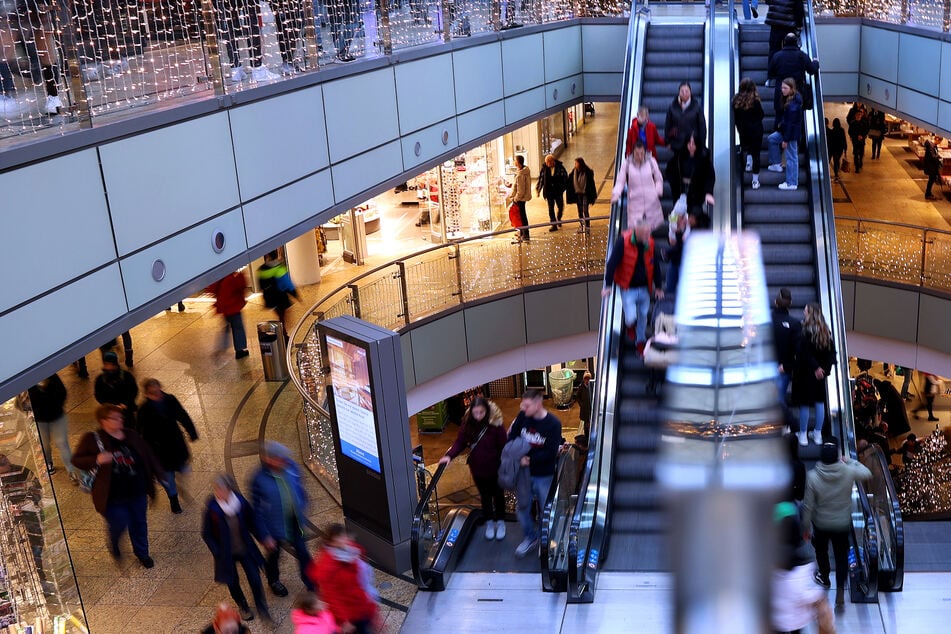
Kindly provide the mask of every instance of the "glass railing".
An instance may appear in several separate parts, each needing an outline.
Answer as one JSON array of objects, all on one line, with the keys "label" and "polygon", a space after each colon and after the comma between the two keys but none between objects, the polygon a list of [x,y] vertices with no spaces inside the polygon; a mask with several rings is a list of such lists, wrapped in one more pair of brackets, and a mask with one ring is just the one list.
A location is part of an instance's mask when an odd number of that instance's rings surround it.
[{"label": "glass railing", "polygon": [[542,512],[540,550],[543,589],[547,591],[562,592],[567,589],[568,542],[567,537],[578,498],[578,494],[586,460],[586,452],[573,443],[560,460],[559,468]]},{"label": "glass railing", "polygon": [[578,220],[563,220],[561,231],[548,232],[549,223],[531,226],[533,237],[530,243],[513,243],[515,230],[486,234],[416,252],[371,270],[330,292],[307,310],[306,315],[289,334],[288,361],[292,380],[304,398],[305,438],[309,451],[306,461],[313,472],[334,493],[338,491],[337,471],[325,389],[328,380],[316,328],[317,322],[346,314],[398,332],[419,321],[469,303],[505,293],[580,280],[599,279],[603,276],[608,229],[602,217],[593,217],[589,233],[578,233]]},{"label": "glass railing", "polygon": [[915,226],[897,222],[838,216],[835,221],[840,271],[842,275],[864,277],[936,291],[951,292],[951,231]]},{"label": "glass railing", "polygon": [[877,521],[878,551],[878,588],[882,591],[900,591],[903,586],[904,552],[904,542],[903,521],[898,496],[888,468],[888,459],[877,445],[872,445],[860,456],[862,463],[872,471],[872,477],[864,486],[870,509]]},{"label": "glass railing", "polygon": [[817,16],[858,17],[873,19],[878,21],[946,32],[950,29],[944,1],[937,0],[818,0],[813,4]]},{"label": "glass railing", "polygon": [[478,34],[581,17],[624,16],[629,9],[629,0],[596,1],[538,0],[519,2],[492,0],[330,0],[326,2],[287,0],[271,3],[258,0],[198,0],[183,2],[168,0],[39,0],[38,2],[0,2],[0,84],[0,148],[112,121],[118,117],[223,96],[356,60],[381,57],[403,49],[441,43]]}]

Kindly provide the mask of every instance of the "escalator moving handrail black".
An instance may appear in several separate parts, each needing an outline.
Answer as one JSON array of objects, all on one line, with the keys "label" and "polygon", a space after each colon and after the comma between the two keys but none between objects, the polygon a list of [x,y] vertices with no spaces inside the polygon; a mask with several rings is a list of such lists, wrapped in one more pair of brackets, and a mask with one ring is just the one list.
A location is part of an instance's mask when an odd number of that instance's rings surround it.
[{"label": "escalator moving handrail black", "polygon": [[422,577],[422,572],[420,564],[419,540],[423,514],[428,507],[430,500],[438,485],[440,479],[445,470],[448,465],[440,463],[432,477],[423,495],[420,499],[414,512],[411,534],[410,552],[413,577],[419,588],[427,588],[429,584]]},{"label": "escalator moving handrail black", "polygon": [[[565,468],[576,469],[576,461],[568,459],[581,452],[577,445],[571,444],[568,448],[559,458],[558,467],[542,509],[540,520],[540,561],[543,589],[547,591],[554,591],[558,589],[554,579],[559,574],[563,574],[567,571],[554,571],[549,568],[549,557],[551,538],[549,531],[552,519],[551,515],[554,503],[558,496],[564,479],[569,474],[565,474]],[[573,483],[570,495],[577,495],[582,478],[577,476],[568,481]],[[574,509],[570,508],[567,513],[572,514]]]},{"label": "escalator moving handrail black", "polygon": [[854,524],[850,528],[856,548],[862,548],[864,566],[859,560],[859,552],[855,551],[856,567],[864,578],[859,580],[860,591],[863,580],[866,590],[861,591],[868,597],[877,595],[879,547],[878,525],[873,521],[875,516],[868,501],[868,495],[865,488],[861,482],[856,482],[859,504],[862,511],[864,530],[857,534]]},{"label": "escalator moving handrail black", "polygon": [[[619,342],[614,332],[616,326],[620,329],[620,303],[616,293],[603,300],[599,324],[599,345],[596,363],[595,385],[592,395],[592,416],[590,422],[589,448],[584,471],[579,487],[579,497],[569,525],[567,539],[568,601],[591,600],[590,588],[594,581],[587,578],[588,568],[583,564],[578,566],[578,552],[591,552],[591,545],[596,543],[599,550],[604,538],[604,527],[597,524],[604,521],[606,512],[597,512],[609,494],[609,486],[601,487],[604,476],[604,435],[602,427],[607,424],[607,402],[613,403],[614,386],[609,386],[609,378],[614,376],[618,363]],[[622,89],[619,133],[615,166],[622,162],[627,127],[638,102],[640,86],[631,86],[640,66],[634,58],[633,48],[637,43],[637,28],[649,21],[649,10],[643,5],[632,11],[625,53],[624,82]],[[585,543],[579,545],[579,537],[593,479],[595,487],[593,494],[592,525]],[[621,205],[613,205],[607,244],[612,244],[620,228],[623,211]],[[596,569],[589,573],[596,576]],[[597,463],[598,473],[594,473]]]},{"label": "escalator moving handrail black", "polygon": [[[886,591],[899,591],[903,588],[904,564],[904,539],[903,518],[893,479],[890,477],[889,460],[878,445],[872,445],[873,450],[871,459],[876,461],[878,468],[872,469],[873,475],[880,472],[884,476],[881,481],[875,483],[877,487],[884,487],[887,491],[891,506],[891,512],[888,518],[895,518],[890,527],[894,543],[894,562],[895,568],[894,573],[889,580],[888,586],[879,589]],[[878,581],[882,581],[881,570]],[[880,535],[879,542],[883,541]]]}]

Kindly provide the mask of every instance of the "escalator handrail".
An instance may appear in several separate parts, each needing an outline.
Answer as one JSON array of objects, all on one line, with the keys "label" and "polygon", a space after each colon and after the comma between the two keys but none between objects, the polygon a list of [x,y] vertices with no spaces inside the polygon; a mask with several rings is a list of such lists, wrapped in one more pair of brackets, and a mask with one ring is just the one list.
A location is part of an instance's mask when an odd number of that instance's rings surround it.
[{"label": "escalator handrail", "polygon": [[[867,600],[877,595],[879,550],[878,524],[874,522],[874,517],[865,487],[862,482],[856,482],[855,486],[858,492],[857,498],[863,515],[863,530],[859,533],[853,523],[850,529],[856,547],[861,549],[863,557],[859,560],[860,552],[855,552],[855,565],[864,578],[866,588],[863,592]],[[863,579],[858,578],[860,592]]]},{"label": "escalator handrail", "polygon": [[[898,496],[893,480],[890,476],[889,460],[878,445],[872,445],[873,453],[865,458],[876,461],[878,467],[872,470],[874,475],[876,471],[885,475],[880,484],[886,489],[891,509],[890,518],[894,518],[894,522],[891,527],[893,537],[895,570],[887,588],[879,588],[886,591],[899,591],[903,588],[904,564],[904,536],[903,519]],[[879,578],[881,582],[881,570],[879,570]],[[883,541],[880,536],[879,541]]]},{"label": "escalator handrail", "polygon": [[[550,528],[552,520],[552,512],[555,501],[560,494],[561,484],[565,476],[564,472],[568,465],[575,469],[576,460],[569,460],[570,456],[581,453],[580,448],[571,443],[566,451],[560,456],[555,476],[542,509],[540,521],[540,547],[539,551],[542,580],[542,586],[545,591],[555,591],[558,585],[554,580],[557,576],[566,574],[567,570],[554,570],[549,568],[549,558],[551,539]],[[582,478],[573,479],[572,495],[577,494]],[[569,513],[574,511],[570,508]]]},{"label": "escalator handrail", "polygon": [[[605,537],[606,505],[610,495],[610,472],[604,467],[604,458],[613,454],[611,445],[614,433],[614,419],[621,323],[621,306],[617,292],[613,293],[602,301],[599,325],[599,340],[592,400],[589,443],[584,472],[579,487],[579,497],[568,528],[567,542],[568,602],[592,601],[598,569],[584,565],[591,550],[600,551]],[[645,32],[650,13],[646,3],[632,10],[625,52],[624,83],[622,87],[621,107],[615,165],[620,165],[623,155],[627,129],[634,109],[640,101],[640,83],[633,80],[643,70],[636,60],[643,60],[644,38],[637,33]],[[621,204],[613,204],[608,234],[609,250],[620,230],[623,211]],[[585,516],[592,523],[584,543],[578,543]],[[634,49],[639,47],[641,55],[637,58]],[[582,553],[582,563],[578,562],[578,554]]]},{"label": "escalator handrail", "polygon": [[[704,89],[708,136],[707,145],[717,178],[714,187],[716,204],[711,214],[712,228],[718,232],[726,234],[732,230],[733,211],[736,207],[735,193],[730,186],[735,169],[736,155],[733,142],[732,97],[734,93],[733,74],[737,65],[735,61],[735,40],[736,24],[733,4],[722,7],[711,1],[705,27],[704,67],[705,77]],[[718,99],[714,105],[713,94],[728,94],[729,100]],[[717,55],[726,39],[725,55]],[[717,37],[724,30],[730,34],[729,38]],[[727,69],[726,73],[719,72],[724,63]],[[719,85],[726,85],[726,91],[719,90]]]},{"label": "escalator handrail", "polygon": [[448,465],[440,463],[432,477],[423,495],[420,499],[414,511],[411,532],[410,553],[413,576],[418,588],[427,588],[429,583],[422,575],[419,540],[423,516],[436,489],[440,480]]}]

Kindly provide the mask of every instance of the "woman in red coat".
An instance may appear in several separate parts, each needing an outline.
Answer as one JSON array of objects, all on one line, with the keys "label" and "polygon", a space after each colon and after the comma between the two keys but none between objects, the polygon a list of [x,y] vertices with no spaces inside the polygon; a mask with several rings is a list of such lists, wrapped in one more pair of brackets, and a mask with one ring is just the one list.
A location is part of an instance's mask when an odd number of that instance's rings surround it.
[{"label": "woman in red coat", "polygon": [[208,290],[216,296],[216,312],[222,315],[225,321],[224,337],[226,338],[230,329],[236,360],[249,356],[246,334],[241,312],[246,304],[245,292],[247,285],[247,279],[244,273],[240,271],[235,271],[210,286]]},{"label": "woman in red coat", "polygon": [[378,630],[378,611],[376,603],[367,592],[362,576],[361,567],[367,565],[362,561],[363,549],[353,541],[343,525],[333,524],[327,529],[323,545],[317,556],[308,567],[307,575],[319,588],[323,599],[342,631],[358,634],[368,634]]}]

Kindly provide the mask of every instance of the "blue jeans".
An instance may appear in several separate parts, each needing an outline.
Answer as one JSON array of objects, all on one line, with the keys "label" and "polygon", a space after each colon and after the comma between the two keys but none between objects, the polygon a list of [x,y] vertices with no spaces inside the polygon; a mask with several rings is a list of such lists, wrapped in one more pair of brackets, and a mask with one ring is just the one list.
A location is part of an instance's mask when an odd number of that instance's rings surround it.
[{"label": "blue jeans", "polygon": [[[815,424],[814,431],[822,433],[821,432],[824,423],[825,413],[825,402],[817,402],[815,405]],[[801,405],[799,408],[799,430],[804,432],[808,430],[809,406],[807,405]]]},{"label": "blue jeans", "polygon": [[232,340],[235,352],[240,352],[247,349],[247,341],[245,329],[243,322],[242,314],[239,312],[233,315],[227,315],[224,317],[227,325],[231,332]]},{"label": "blue jeans", "polygon": [[636,342],[642,342],[646,340],[646,329],[648,313],[650,305],[650,294],[647,287],[636,287],[621,290],[621,297],[625,322],[629,327],[634,325],[634,320],[636,320]]},{"label": "blue jeans", "polygon": [[[786,166],[786,184],[798,186],[798,140],[787,142],[785,150]],[[780,153],[783,140],[782,134],[778,131],[775,131],[768,136],[768,153],[770,166],[781,162]]]},{"label": "blue jeans", "polygon": [[786,372],[777,374],[776,384],[778,395],[778,399],[781,406],[786,407],[786,398],[788,389],[791,381],[790,374]]},{"label": "blue jeans", "polygon": [[531,497],[527,500],[518,499],[517,504],[517,517],[522,527],[525,539],[529,539],[533,542],[539,538],[539,530],[532,516],[532,500],[538,500],[539,508],[540,513],[546,501],[551,485],[553,479],[553,475],[548,476],[531,476]]},{"label": "blue jeans", "polygon": [[37,425],[45,460],[48,468],[52,468],[53,464],[51,444],[56,444],[68,473],[78,475],[78,471],[71,463],[72,452],[68,441],[68,423],[65,414],[53,422],[38,422]]},{"label": "blue jeans", "polygon": [[147,496],[143,495],[130,499],[109,502],[106,509],[105,516],[107,522],[110,544],[114,554],[119,554],[118,543],[124,531],[128,531],[134,554],[140,558],[149,557],[149,551],[147,521]]},{"label": "blue jeans", "polygon": [[160,483],[168,495],[170,497],[178,495],[178,491],[175,477],[176,473],[180,473],[184,474],[190,472],[190,466],[186,464],[174,470],[167,470],[166,473],[167,479],[164,481],[160,481]]},{"label": "blue jeans", "polygon": [[758,9],[758,0],[743,0],[742,4],[743,14],[745,19],[748,20],[752,19],[751,6]]}]

